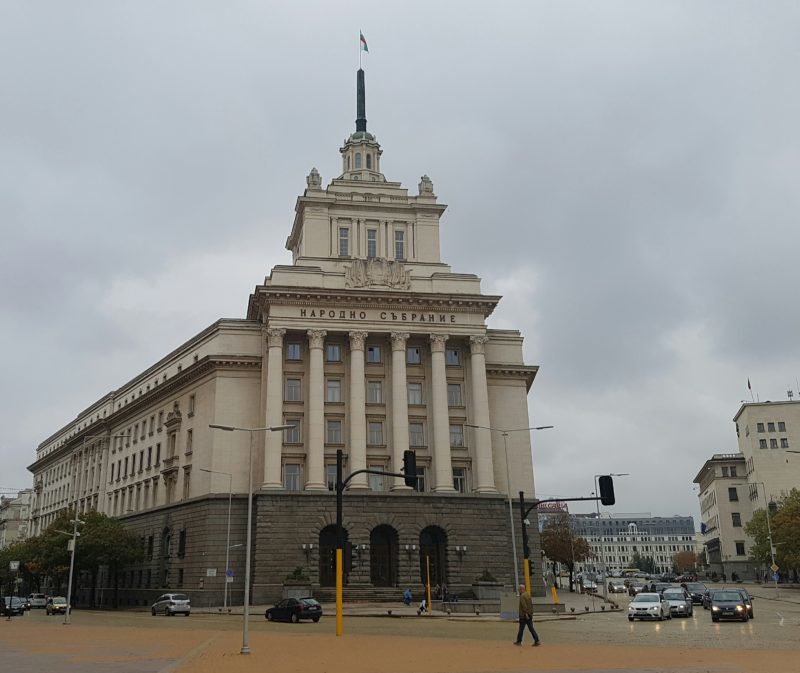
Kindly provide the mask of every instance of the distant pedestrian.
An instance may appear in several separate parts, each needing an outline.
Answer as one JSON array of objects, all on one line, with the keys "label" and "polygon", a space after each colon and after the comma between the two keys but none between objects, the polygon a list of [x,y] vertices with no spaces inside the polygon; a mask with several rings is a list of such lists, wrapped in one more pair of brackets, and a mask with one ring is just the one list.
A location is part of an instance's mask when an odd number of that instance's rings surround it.
[{"label": "distant pedestrian", "polygon": [[418,607],[417,613],[419,617],[422,613],[427,611],[427,599],[423,597]]},{"label": "distant pedestrian", "polygon": [[407,588],[403,594],[403,602],[406,606],[410,605],[412,598],[412,593],[410,589],[411,588]]},{"label": "distant pedestrian", "polygon": [[525,590],[525,585],[519,584],[519,627],[517,637],[514,644],[521,647],[525,628],[527,626],[534,640],[533,646],[540,646],[539,636],[533,626],[533,608],[532,599],[530,593]]}]

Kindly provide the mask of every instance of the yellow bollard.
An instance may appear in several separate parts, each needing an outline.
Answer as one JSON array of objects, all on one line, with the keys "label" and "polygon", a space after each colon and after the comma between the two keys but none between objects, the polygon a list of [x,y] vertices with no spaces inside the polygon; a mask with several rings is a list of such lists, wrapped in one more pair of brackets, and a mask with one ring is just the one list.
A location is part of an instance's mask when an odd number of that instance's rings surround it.
[{"label": "yellow bollard", "polygon": [[553,598],[556,605],[559,603],[558,596],[555,585],[554,584],[551,588]]},{"label": "yellow bollard", "polygon": [[526,590],[530,595],[531,590],[530,575],[530,562],[528,558],[524,558],[524,568],[525,586]]},{"label": "yellow bollard", "polygon": [[342,636],[343,632],[342,599],[343,581],[343,550],[338,548],[336,550],[336,636]]},{"label": "yellow bollard", "polygon": [[431,599],[430,574],[430,565],[429,556],[426,556],[426,562],[427,584],[427,609],[429,616],[432,612]]}]

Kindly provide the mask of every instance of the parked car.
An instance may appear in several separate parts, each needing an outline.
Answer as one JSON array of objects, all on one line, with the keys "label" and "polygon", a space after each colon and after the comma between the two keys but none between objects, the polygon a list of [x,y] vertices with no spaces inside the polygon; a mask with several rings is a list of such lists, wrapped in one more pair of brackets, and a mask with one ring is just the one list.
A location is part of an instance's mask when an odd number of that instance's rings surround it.
[{"label": "parked car", "polygon": [[672,583],[677,581],[678,576],[673,573],[663,573],[659,579],[663,582],[668,583]]},{"label": "parked car", "polygon": [[611,579],[608,584],[608,591],[611,593],[624,593],[627,589],[624,582],[620,579]]},{"label": "parked car", "polygon": [[703,604],[703,599],[704,595],[708,590],[705,584],[698,582],[685,582],[680,585],[691,595],[693,604]]},{"label": "parked car", "polygon": [[31,603],[29,598],[23,596],[21,598],[25,611],[30,611],[31,607]]},{"label": "parked car", "polygon": [[684,584],[682,583],[697,582],[698,578],[697,574],[691,573],[687,573],[680,576],[673,580],[674,582]]},{"label": "parked car", "polygon": [[671,619],[669,603],[659,593],[647,593],[643,592],[636,595],[631,601],[628,608],[628,619],[631,623],[636,619],[655,619],[659,621],[666,619]]},{"label": "parked car", "polygon": [[691,595],[685,589],[678,587],[666,589],[662,592],[662,597],[669,602],[671,614],[675,616],[682,616],[691,617],[693,614],[693,603]]},{"label": "parked car", "polygon": [[18,616],[24,615],[25,610],[24,603],[19,597],[13,596],[4,596],[4,613],[7,617],[10,613],[11,616],[19,615]]},{"label": "parked car", "polygon": [[753,606],[753,598],[745,589],[739,588],[735,590],[741,594],[750,619],[754,619]]},{"label": "parked car", "polygon": [[649,588],[650,592],[661,593],[665,590],[676,586],[668,582],[652,582]]},{"label": "parked car", "polygon": [[644,590],[645,586],[643,581],[636,579],[631,579],[628,583],[628,587],[627,591],[629,596],[635,596]]},{"label": "parked car", "polygon": [[151,607],[151,611],[152,615],[163,614],[167,616],[174,616],[177,614],[183,614],[188,617],[191,611],[190,600],[186,594],[174,593],[168,593],[160,596],[157,600]]},{"label": "parked car", "polygon": [[290,621],[295,624],[304,619],[309,619],[316,623],[322,617],[322,606],[313,598],[307,597],[305,598],[291,598],[282,600],[273,607],[266,610],[265,617],[268,621]]},{"label": "parked car", "polygon": [[52,597],[47,600],[46,607],[46,615],[65,614],[67,610],[67,601],[65,597],[59,596],[55,597]]},{"label": "parked car", "polygon": [[741,593],[737,590],[716,590],[711,592],[711,602],[712,622],[718,622],[724,619],[728,619],[737,620],[745,622],[749,619],[748,611]]},{"label": "parked car", "polygon": [[28,596],[32,608],[46,608],[48,598],[46,594],[40,593],[33,593]]}]

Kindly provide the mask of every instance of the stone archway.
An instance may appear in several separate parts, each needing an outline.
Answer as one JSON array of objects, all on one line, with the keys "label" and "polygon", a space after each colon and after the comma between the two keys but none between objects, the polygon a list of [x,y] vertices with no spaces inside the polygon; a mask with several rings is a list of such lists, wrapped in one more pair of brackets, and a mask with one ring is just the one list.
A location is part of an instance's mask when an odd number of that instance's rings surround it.
[{"label": "stone archway", "polygon": [[370,534],[370,579],[373,586],[397,587],[398,552],[399,548],[397,531],[391,525],[384,524],[374,527]]},{"label": "stone archway", "polygon": [[447,584],[447,533],[438,526],[432,525],[425,528],[420,532],[419,541],[420,579],[424,585],[427,580],[427,559],[430,564],[430,581],[432,586]]}]

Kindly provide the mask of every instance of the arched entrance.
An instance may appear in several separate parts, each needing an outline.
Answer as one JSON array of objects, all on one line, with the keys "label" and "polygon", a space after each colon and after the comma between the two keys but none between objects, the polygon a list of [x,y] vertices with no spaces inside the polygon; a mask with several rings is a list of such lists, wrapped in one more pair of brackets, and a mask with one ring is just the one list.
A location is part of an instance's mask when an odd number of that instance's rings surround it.
[{"label": "arched entrance", "polygon": [[419,540],[420,558],[420,577],[423,584],[427,581],[426,558],[430,561],[430,577],[431,585],[438,585],[447,584],[447,560],[446,556],[447,542],[447,536],[444,530],[437,526],[429,526],[421,531]]},{"label": "arched entrance", "polygon": [[[319,534],[319,576],[320,586],[335,586],[336,582],[336,525],[329,525],[322,529]],[[348,538],[348,530],[343,528],[344,542],[343,564],[344,582],[347,583],[347,578],[352,566],[351,548]]]},{"label": "arched entrance", "polygon": [[370,534],[370,575],[371,583],[375,586],[385,586],[392,587],[397,585],[398,549],[398,533],[393,527],[383,524],[373,529]]}]

